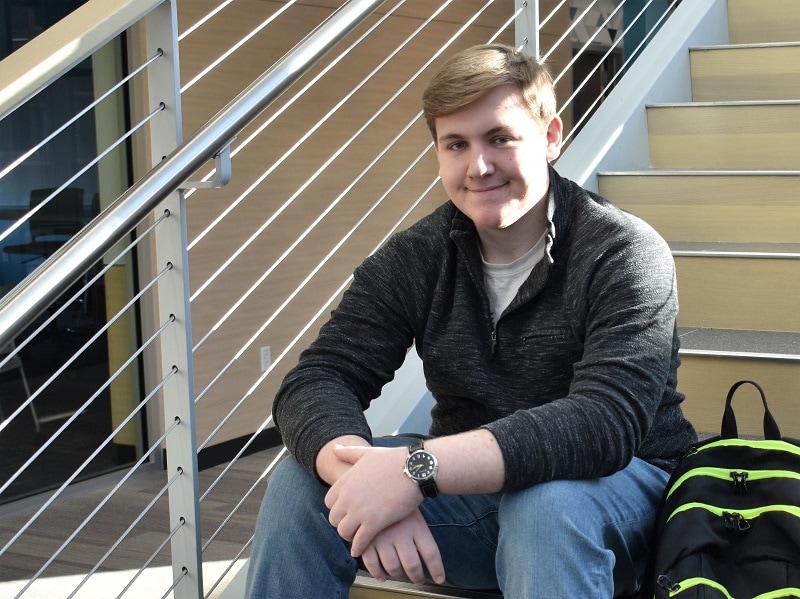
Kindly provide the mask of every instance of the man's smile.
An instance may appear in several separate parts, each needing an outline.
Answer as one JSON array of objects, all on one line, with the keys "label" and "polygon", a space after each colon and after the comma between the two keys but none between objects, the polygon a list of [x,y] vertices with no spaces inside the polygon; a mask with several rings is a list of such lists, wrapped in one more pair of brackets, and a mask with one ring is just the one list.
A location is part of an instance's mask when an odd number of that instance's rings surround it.
[{"label": "man's smile", "polygon": [[481,187],[479,188],[466,186],[467,190],[473,193],[484,193],[491,192],[504,187],[508,185],[508,183],[499,183],[493,185]]}]

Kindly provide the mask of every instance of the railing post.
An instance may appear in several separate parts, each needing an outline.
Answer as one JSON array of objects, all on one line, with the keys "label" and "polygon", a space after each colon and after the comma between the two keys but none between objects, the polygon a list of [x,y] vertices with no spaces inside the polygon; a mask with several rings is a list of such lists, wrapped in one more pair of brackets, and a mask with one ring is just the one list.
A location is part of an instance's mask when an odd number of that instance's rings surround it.
[{"label": "railing post", "polygon": [[518,16],[515,20],[515,42],[516,48],[536,58],[540,58],[539,25],[540,21],[539,4],[539,0],[515,0],[515,12]]},{"label": "railing post", "polygon": [[[155,254],[158,271],[171,263],[172,269],[158,284],[159,323],[174,322],[165,329],[161,342],[162,375],[170,378],[162,393],[165,428],[178,424],[166,440],[166,464],[169,479],[176,478],[169,490],[170,529],[175,532],[171,542],[173,574],[176,584],[173,595],[174,599],[197,599],[203,596],[199,496],[197,461],[191,325],[185,200],[182,191],[178,190],[167,197],[157,209],[158,216],[167,210],[170,216],[156,229]],[[162,50],[163,56],[149,68],[148,77],[151,111],[163,103],[164,109],[154,120],[151,129],[151,149],[153,165],[158,163],[182,142],[182,130],[176,0],[166,0],[146,18],[147,45],[150,56]]]}]

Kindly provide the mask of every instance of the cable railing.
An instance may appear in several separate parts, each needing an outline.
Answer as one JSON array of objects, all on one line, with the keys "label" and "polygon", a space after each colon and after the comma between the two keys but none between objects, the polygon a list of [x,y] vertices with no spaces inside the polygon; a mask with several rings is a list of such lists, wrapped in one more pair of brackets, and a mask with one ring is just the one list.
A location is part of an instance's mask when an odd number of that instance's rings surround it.
[{"label": "cable railing", "polygon": [[[169,1],[119,0],[116,12],[103,0],[90,0],[65,29],[61,23],[23,46],[25,57],[43,56],[48,47],[70,48],[69,57],[30,75],[21,70],[0,95],[0,117],[8,119],[71,68],[94,56],[95,80],[103,75],[100,52],[123,49],[128,64],[88,101],[0,167],[0,194],[88,117],[104,130],[113,122],[114,137],[53,184],[44,201],[17,211],[0,232],[0,244],[32,247],[36,239],[21,239],[48,207],[63,205],[63,192],[94,177],[95,198],[83,201],[83,228],[49,241],[52,254],[34,258],[40,265],[0,299],[0,347],[12,347],[0,360],[0,390],[11,389],[17,373],[5,368],[21,358],[37,383],[29,396],[1,396],[0,448],[27,444],[31,417],[41,432],[0,481],[0,594],[21,598],[40,591],[60,572],[80,575],[57,591],[67,597],[92,596],[93,581],[109,570],[125,569],[125,580],[105,588],[109,597],[143,596],[140,586],[158,566],[170,565],[171,574],[160,583],[158,597],[214,597],[248,554],[253,531],[234,542],[225,534],[240,521],[251,530],[266,478],[285,451],[276,448],[246,481],[236,479],[244,459],[276,444],[267,398],[349,284],[353,267],[397,231],[441,201],[430,138],[419,111],[419,93],[436,64],[459,47],[499,40],[547,57],[565,100],[560,109],[571,137],[607,93],[629,61],[598,87],[594,76],[653,3],[647,1],[611,44],[596,50],[600,30],[617,27],[624,1],[595,19],[602,2],[587,0],[581,12],[565,0],[546,4],[505,0],[445,1],[429,10],[411,2],[350,1],[331,15],[291,0],[270,14],[243,16],[242,32],[212,39],[209,31],[226,31],[237,1],[222,2],[178,32],[179,7]],[[222,89],[218,106],[203,96],[206,81],[219,82],[253,70],[252,47],[296,28],[288,52],[276,50],[266,73],[253,72],[242,92],[230,99]],[[38,562],[24,556],[27,539],[48,539],[47,555]],[[210,108],[217,112],[182,143],[182,131]],[[79,494],[82,508],[52,528],[52,521]],[[601,25],[581,40],[574,34],[588,14]],[[593,102],[579,114],[573,102],[590,85]],[[194,58],[187,82],[180,84],[183,51]],[[258,368],[253,356],[267,346],[273,354]],[[577,63],[590,75],[586,81],[571,81]],[[109,103],[130,108],[100,117]],[[218,446],[231,447],[223,459],[210,457]],[[600,57],[596,65],[585,65],[588,50]],[[637,53],[659,25],[637,40]],[[42,358],[43,347],[59,358],[57,363]],[[306,38],[310,12],[319,20]],[[212,572],[208,565],[219,557],[224,565]],[[124,447],[125,460],[107,458]],[[42,409],[61,402],[68,411]],[[135,169],[148,156],[152,166]]]}]

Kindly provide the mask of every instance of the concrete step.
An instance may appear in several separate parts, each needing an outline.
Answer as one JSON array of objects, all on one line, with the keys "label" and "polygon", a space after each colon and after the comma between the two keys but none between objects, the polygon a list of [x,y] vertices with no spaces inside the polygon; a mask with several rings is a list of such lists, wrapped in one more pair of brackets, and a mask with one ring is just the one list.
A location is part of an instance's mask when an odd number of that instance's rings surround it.
[{"label": "concrete step", "polygon": [[[777,421],[784,436],[800,439],[800,347],[800,333],[692,328],[680,328],[682,365],[678,372],[679,389],[687,396],[683,406],[685,414],[701,433],[719,434],[726,395],[732,384],[743,379],[755,380],[764,388],[770,409]],[[738,392],[733,404],[740,435],[763,436],[763,409],[756,393],[743,388],[740,397]]]},{"label": "concrete step", "polygon": [[689,169],[800,170],[800,101],[740,102],[661,104],[647,106],[651,166],[658,168]]},{"label": "concrete step", "polygon": [[729,36],[730,42],[735,44],[775,42],[787,42],[800,41],[800,11],[797,0],[727,0]]},{"label": "concrete step", "polygon": [[670,246],[675,257],[680,306],[678,318],[679,326],[700,328],[741,329],[800,333],[800,312],[797,301],[800,296],[800,244],[741,244],[672,242]]},{"label": "concrete step", "polygon": [[781,100],[800,100],[800,43],[786,44],[756,44],[695,48],[690,50],[692,90],[692,99],[696,102]]},{"label": "concrete step", "polygon": [[800,183],[800,171],[703,171],[681,170],[648,170],[636,171],[599,173],[598,178],[600,193],[617,205],[639,216],[652,225],[666,239],[672,241],[710,241],[736,243],[755,243],[768,241],[776,243],[800,243],[800,203],[796,198]]}]

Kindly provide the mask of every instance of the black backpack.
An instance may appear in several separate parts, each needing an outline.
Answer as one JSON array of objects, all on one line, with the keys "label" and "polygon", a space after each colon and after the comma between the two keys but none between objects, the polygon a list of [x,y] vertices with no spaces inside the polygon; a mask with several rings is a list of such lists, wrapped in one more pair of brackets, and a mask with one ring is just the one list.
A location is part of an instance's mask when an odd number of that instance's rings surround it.
[{"label": "black backpack", "polygon": [[[696,599],[759,599],[800,598],[800,442],[782,437],[768,406],[763,389],[754,381],[740,381],[732,386],[726,400],[720,435],[700,442],[682,459],[668,482],[657,522],[655,551],[651,565],[650,584],[655,598]],[[736,390],[745,383],[755,386],[760,392],[764,407],[764,440],[739,439],[731,401]]]}]

